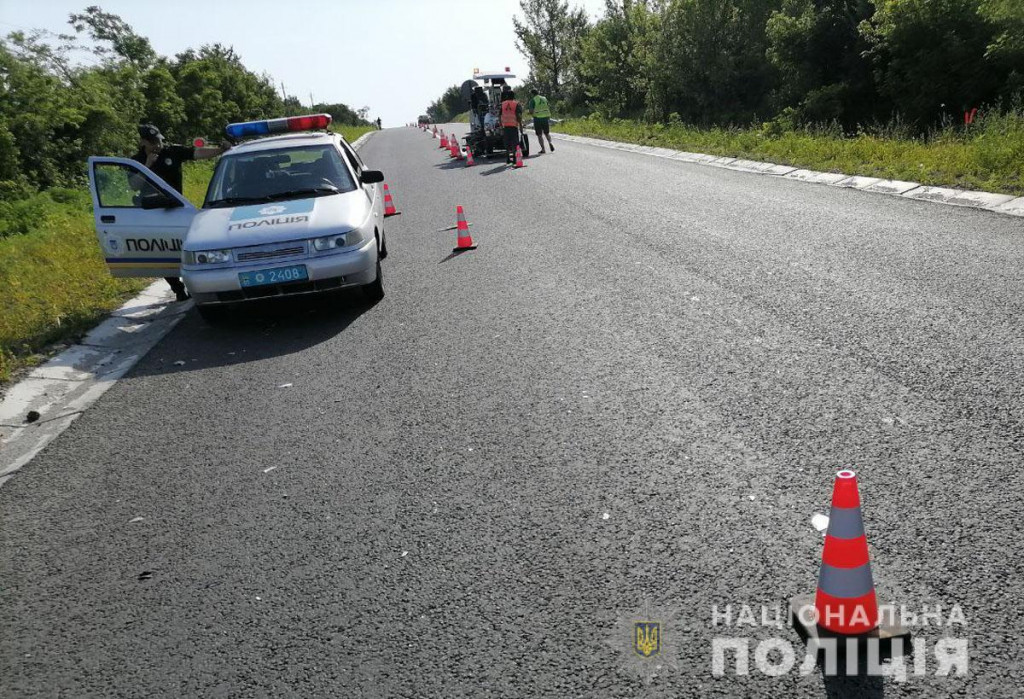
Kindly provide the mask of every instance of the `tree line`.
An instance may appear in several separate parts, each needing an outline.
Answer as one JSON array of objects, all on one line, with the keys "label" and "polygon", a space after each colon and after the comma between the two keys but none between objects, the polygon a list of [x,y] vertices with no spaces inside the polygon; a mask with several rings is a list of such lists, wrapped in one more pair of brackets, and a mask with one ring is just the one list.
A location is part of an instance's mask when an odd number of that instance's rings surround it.
[{"label": "tree line", "polygon": [[467,105],[461,95],[460,89],[460,85],[452,85],[446,89],[439,98],[435,100],[428,106],[426,113],[434,123],[444,123],[452,121],[454,117],[469,109],[469,105]]},{"label": "tree line", "polygon": [[138,139],[136,127],[140,122],[156,124],[171,142],[183,142],[197,136],[219,141],[228,122],[319,112],[331,113],[337,125],[367,125],[365,108],[356,111],[344,104],[303,105],[295,96],[281,97],[271,77],[248,70],[231,47],[215,44],[187,50],[171,58],[157,55],[147,38],[139,35],[119,17],[93,5],[68,17],[72,32],[56,35],[46,32],[13,32],[0,40],[0,198],[10,198],[34,189],[75,185],[83,178],[88,155],[122,155],[133,150]]},{"label": "tree line", "polygon": [[522,16],[514,18],[517,46],[530,63],[528,82],[554,98],[563,116],[595,113],[606,118],[633,118],[659,122],[679,121],[700,125],[742,125],[774,119],[791,126],[815,123],[839,124],[850,133],[862,125],[897,121],[916,131],[960,121],[967,110],[1019,106],[1024,87],[1024,3],[1020,0],[608,0],[603,16],[594,21],[566,0],[520,0]]}]

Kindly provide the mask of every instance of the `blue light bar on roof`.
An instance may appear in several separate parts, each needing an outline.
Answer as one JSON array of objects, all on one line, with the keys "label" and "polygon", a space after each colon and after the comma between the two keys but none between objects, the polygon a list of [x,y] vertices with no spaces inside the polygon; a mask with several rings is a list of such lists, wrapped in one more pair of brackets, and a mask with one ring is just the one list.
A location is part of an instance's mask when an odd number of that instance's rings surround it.
[{"label": "blue light bar on roof", "polygon": [[307,131],[327,128],[333,122],[330,113],[313,115],[247,122],[231,123],[224,129],[228,137],[235,140],[249,137],[280,133]]}]

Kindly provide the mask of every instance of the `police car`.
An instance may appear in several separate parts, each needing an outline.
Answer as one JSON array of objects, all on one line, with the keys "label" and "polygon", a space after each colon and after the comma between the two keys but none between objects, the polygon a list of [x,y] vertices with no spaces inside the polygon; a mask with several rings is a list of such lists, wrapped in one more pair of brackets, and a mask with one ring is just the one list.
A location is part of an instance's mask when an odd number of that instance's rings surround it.
[{"label": "police car", "polygon": [[219,317],[228,305],[255,299],[311,293],[358,286],[374,301],[384,296],[380,261],[387,255],[380,171],[368,169],[354,149],[339,135],[325,131],[332,118],[325,114],[230,124],[225,131],[232,140],[258,137],[231,148],[218,162],[200,210],[143,165],[126,158],[90,157],[89,173],[97,235],[110,272],[117,277],[182,277],[201,314],[210,321]]}]

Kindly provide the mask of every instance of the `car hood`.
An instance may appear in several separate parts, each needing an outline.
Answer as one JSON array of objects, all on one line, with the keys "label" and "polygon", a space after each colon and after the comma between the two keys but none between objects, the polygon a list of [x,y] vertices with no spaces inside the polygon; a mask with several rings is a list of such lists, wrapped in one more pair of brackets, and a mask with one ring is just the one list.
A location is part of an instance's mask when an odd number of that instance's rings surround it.
[{"label": "car hood", "polygon": [[194,217],[182,248],[191,251],[243,247],[310,238],[360,228],[370,214],[370,202],[362,189],[331,195],[230,208],[203,209]]}]

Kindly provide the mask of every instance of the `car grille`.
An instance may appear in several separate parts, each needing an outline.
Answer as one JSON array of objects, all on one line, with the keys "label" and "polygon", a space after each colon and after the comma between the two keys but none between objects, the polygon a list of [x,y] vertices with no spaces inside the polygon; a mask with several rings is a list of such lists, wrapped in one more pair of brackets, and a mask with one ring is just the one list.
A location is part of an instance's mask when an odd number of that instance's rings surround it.
[{"label": "car grille", "polygon": [[251,262],[275,259],[306,254],[306,243],[299,244],[292,244],[285,247],[276,247],[246,248],[236,252],[236,261],[241,262]]}]

